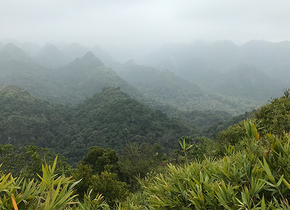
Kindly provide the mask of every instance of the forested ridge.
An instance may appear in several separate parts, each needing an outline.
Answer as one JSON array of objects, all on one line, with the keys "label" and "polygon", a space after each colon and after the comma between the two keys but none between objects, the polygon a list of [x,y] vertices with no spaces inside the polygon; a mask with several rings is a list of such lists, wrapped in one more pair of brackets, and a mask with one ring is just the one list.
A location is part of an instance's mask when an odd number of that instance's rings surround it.
[{"label": "forested ridge", "polygon": [[33,143],[37,146],[41,147],[50,148],[56,152],[60,152],[71,159],[68,160],[78,162],[88,151],[91,146],[100,146],[104,148],[108,147],[117,150],[119,153],[125,145],[131,143],[145,143],[152,144],[157,143],[167,150],[176,148],[176,143],[179,137],[183,135],[191,135],[199,132],[194,125],[185,124],[177,118],[171,119],[160,111],[154,110],[132,98],[117,88],[113,87],[105,87],[102,92],[96,94],[91,98],[76,106],[70,107],[41,100],[32,96],[26,91],[16,86],[7,86],[0,90],[1,130],[1,144],[12,144],[18,146],[23,146]]}]

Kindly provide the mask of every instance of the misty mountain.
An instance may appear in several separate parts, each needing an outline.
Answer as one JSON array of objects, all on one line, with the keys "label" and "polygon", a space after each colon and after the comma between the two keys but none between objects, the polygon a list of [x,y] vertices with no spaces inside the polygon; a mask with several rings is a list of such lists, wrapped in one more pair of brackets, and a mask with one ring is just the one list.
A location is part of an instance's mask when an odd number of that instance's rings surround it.
[{"label": "misty mountain", "polygon": [[[215,78],[223,78],[225,73],[236,66],[242,63],[251,63],[256,69],[260,69],[265,74],[258,81],[264,84],[268,84],[269,78],[276,78],[279,82],[283,84],[282,89],[290,85],[290,83],[285,77],[288,73],[289,66],[290,46],[290,42],[286,41],[284,42],[274,43],[263,41],[252,40],[241,46],[237,46],[230,41],[218,41],[211,44],[208,44],[203,41],[199,40],[190,44],[165,44],[159,51],[152,54],[146,59],[144,61],[145,64],[155,67],[161,70],[167,69],[182,77],[198,84],[202,87],[208,89],[212,92],[216,91],[215,87],[219,86],[222,81]],[[260,98],[261,101],[265,102],[265,97],[267,101],[271,96],[269,92],[269,95]],[[235,74],[228,74],[227,79],[230,80],[229,76],[235,77]],[[246,96],[251,94],[250,92],[241,94]],[[231,88],[237,88],[241,85],[236,85]],[[238,88],[232,92],[239,92]],[[281,88],[281,85],[280,85],[275,88]],[[247,82],[242,85],[246,86]],[[234,95],[239,97],[241,95]],[[278,94],[281,95],[282,91]],[[231,79],[236,80],[236,78]]]},{"label": "misty mountain", "polygon": [[58,87],[55,83],[51,78],[52,71],[47,68],[36,63],[32,57],[21,49],[12,44],[7,44],[0,52],[0,88],[1,88],[7,85],[16,85],[28,91],[33,95],[49,101],[56,101],[64,103],[66,97],[69,97],[69,93],[65,92],[65,89]]},{"label": "misty mountain", "polygon": [[69,104],[74,104],[79,103],[92,96],[97,92],[101,92],[104,87],[110,86],[119,87],[123,91],[135,98],[141,98],[142,96],[141,92],[140,92],[126,81],[116,74],[116,72],[109,68],[105,66],[101,60],[95,56],[92,52],[87,52],[83,57],[75,59],[74,61],[69,64],[54,71],[51,75],[51,80],[55,82],[55,85],[69,93],[75,97],[69,99],[66,103]]},{"label": "misty mountain", "polygon": [[238,48],[235,44],[228,40],[222,41],[217,41],[210,45],[202,40],[198,40],[194,42],[189,44],[166,44],[160,49],[161,50],[151,54],[143,63],[148,64],[161,70],[167,69],[186,79],[204,86],[207,84],[209,79],[213,79],[220,73],[224,72],[236,62],[236,58],[239,57],[239,53]]},{"label": "misty mountain", "polygon": [[15,45],[16,46],[21,48],[21,43],[16,40],[16,39],[7,38],[5,39],[1,39],[0,42],[4,44],[5,45],[11,43]]},{"label": "misty mountain", "polygon": [[61,52],[55,45],[51,44],[47,44],[43,46],[43,47],[38,53],[36,57],[38,63],[48,68],[52,68],[55,69],[59,67],[63,66],[69,63],[69,61],[66,55]]},{"label": "misty mountain", "polygon": [[265,101],[269,100],[269,98],[273,97],[277,97],[283,93],[282,90],[285,87],[278,80],[271,78],[261,71],[256,68],[253,64],[247,63],[242,63],[242,64],[235,66],[228,71],[217,78],[211,84],[213,89],[217,92],[221,93],[225,95],[247,98],[260,101]]},{"label": "misty mountain", "polygon": [[170,44],[170,43],[163,45],[159,51],[155,52],[154,52],[145,59],[144,62],[145,63],[151,66],[156,67],[163,70],[168,69],[172,71],[178,71],[181,65],[183,65],[191,59],[194,58],[204,59],[210,56],[212,57],[212,52],[210,48],[207,44],[207,43],[202,40],[198,40],[194,42],[189,44]]},{"label": "misty mountain", "polygon": [[[114,63],[118,74],[112,69],[105,66],[102,61],[91,52],[80,58],[76,59],[67,65],[56,69],[51,69],[43,66],[35,62],[33,58],[19,48],[12,44],[8,44],[5,49],[1,50],[2,56],[0,60],[0,68],[2,75],[0,82],[0,87],[13,84],[26,89],[33,95],[44,99],[68,105],[80,103],[88,98],[93,96],[96,92],[100,92],[104,87],[111,86],[118,87],[132,97],[146,104],[155,109],[159,109],[165,112],[171,116],[176,116],[176,110],[203,110],[208,109],[226,111],[232,114],[239,114],[260,105],[253,101],[244,101],[237,98],[228,98],[221,96],[205,93],[194,82],[190,82],[177,76],[173,73],[167,70],[161,71],[151,67],[138,65],[131,61],[124,64]],[[58,49],[53,45],[49,45],[52,51],[56,51],[55,56],[62,55]],[[50,55],[51,51],[48,50],[46,55]],[[54,63],[52,58],[51,63]],[[119,73],[123,78],[118,75]]]},{"label": "misty mountain", "polygon": [[106,66],[110,66],[110,64],[115,62],[113,58],[99,46],[98,45],[92,48],[86,47],[83,46],[77,43],[72,43],[70,44],[65,46],[61,51],[63,53],[67,56],[68,60],[72,61],[77,58],[80,57],[84,56],[88,51],[90,51],[103,62]]},{"label": "misty mountain", "polygon": [[[177,109],[181,111],[206,110],[217,110],[229,112],[234,115],[244,113],[245,111],[253,109],[261,104],[253,100],[240,99],[236,97],[213,94],[203,90],[195,83],[182,78],[176,75],[172,72],[168,70],[158,70],[149,66],[144,66],[136,64],[132,59],[124,64],[117,67],[117,73],[123,78],[138,89],[148,98],[154,99],[156,101],[162,103],[158,107],[154,103],[152,107],[161,110],[170,116],[179,116]],[[176,110],[172,109],[173,106]]]},{"label": "misty mountain", "polygon": [[[268,42],[263,40],[259,41],[255,40],[251,40],[245,44],[240,47],[242,52],[242,59],[250,62],[257,66],[267,74],[277,79],[284,81],[283,78],[285,79],[285,75],[283,73],[283,69],[281,72],[280,67],[284,68],[289,65],[290,49],[290,41],[276,42],[278,43]],[[285,83],[289,85],[289,81]]]},{"label": "misty mountain", "polygon": [[[106,52],[99,46],[97,45],[94,47],[85,47],[77,43],[66,44],[64,43],[59,43],[51,44],[53,43],[48,43],[41,47],[35,43],[29,42],[20,43],[15,40],[11,39],[6,39],[8,40],[4,40],[3,39],[4,43],[12,44],[19,48],[32,57],[37,62],[41,65],[46,67],[55,69],[63,66],[68,64],[76,59],[81,57],[85,55],[89,50],[93,53],[99,58],[108,66],[112,66],[116,61]],[[4,46],[4,44],[0,43],[0,51]]]},{"label": "misty mountain", "polygon": [[[42,98],[42,99],[70,105],[82,102],[89,97],[93,96],[96,92],[100,92],[103,88],[109,85],[121,88],[133,97],[142,98],[142,94],[135,88],[131,86],[111,69],[107,67],[97,58],[90,52],[81,58],[77,58],[72,62],[64,67],[53,70],[36,63],[30,55],[18,47],[12,44],[7,44],[0,52],[0,88],[1,88],[7,85],[16,85],[28,91],[33,95]],[[56,50],[55,46],[50,45],[49,49]],[[47,55],[52,55],[48,49],[46,56]],[[52,59],[50,63],[54,63]],[[61,53],[57,55],[62,55]]]},{"label": "misty mountain", "polygon": [[199,86],[195,84],[181,78],[177,76],[172,72],[165,70],[161,71],[148,66],[137,65],[132,61],[128,61],[124,66],[118,73],[120,76],[137,88],[149,98],[165,103],[173,104],[177,107],[187,102],[190,98],[199,97],[203,96],[203,93]]},{"label": "misty mountain", "polygon": [[0,52],[0,58],[1,62],[7,62],[12,61],[28,63],[34,62],[34,61],[31,56],[18,47],[13,44],[10,43],[5,45]]}]

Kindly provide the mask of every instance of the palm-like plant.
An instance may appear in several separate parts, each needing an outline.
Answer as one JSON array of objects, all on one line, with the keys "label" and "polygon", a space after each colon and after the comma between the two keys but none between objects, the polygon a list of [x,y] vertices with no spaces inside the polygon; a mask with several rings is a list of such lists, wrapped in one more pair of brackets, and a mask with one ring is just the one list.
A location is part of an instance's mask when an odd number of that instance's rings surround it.
[{"label": "palm-like plant", "polygon": [[[288,201],[290,197],[290,137],[288,133],[281,139],[269,134],[261,138],[258,133],[255,125],[250,121],[246,121],[245,125],[247,136],[243,141],[241,149],[236,149],[230,146],[225,156],[216,160],[207,158],[201,162],[195,161],[190,164],[180,166],[168,165],[165,173],[156,175],[150,182],[144,181],[142,183],[145,198],[151,206],[157,209],[260,209],[286,209],[290,208]],[[186,151],[186,144],[181,145]]]},{"label": "palm-like plant", "polygon": [[74,194],[73,187],[81,181],[81,180],[74,182],[70,181],[72,177],[58,176],[54,173],[57,161],[57,157],[56,157],[52,166],[42,165],[42,169],[43,175],[39,176],[42,182],[32,180],[20,179],[13,178],[10,174],[6,175],[1,175],[0,180],[0,192],[2,193],[0,196],[0,205],[1,209],[31,209],[52,210],[56,210],[69,208],[71,204],[77,203],[73,200],[78,196]]}]

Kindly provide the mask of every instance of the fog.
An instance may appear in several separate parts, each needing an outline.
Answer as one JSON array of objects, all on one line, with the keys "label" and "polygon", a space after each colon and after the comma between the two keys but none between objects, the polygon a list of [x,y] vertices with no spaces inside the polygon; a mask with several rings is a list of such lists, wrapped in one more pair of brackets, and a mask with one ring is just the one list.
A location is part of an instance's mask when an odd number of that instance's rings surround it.
[{"label": "fog", "polygon": [[289,40],[290,34],[290,15],[288,11],[290,7],[290,1],[286,0],[275,1],[269,0],[245,1],[215,0],[198,0],[194,1],[186,0],[162,0],[158,1],[154,0],[141,1],[125,0],[120,1],[114,0],[107,1],[103,0],[98,1],[92,0],[83,1],[79,0],[64,0],[60,1],[52,0],[48,1],[42,0],[24,0],[20,1],[14,0],[0,0],[0,42],[6,42],[2,39],[15,39],[20,42],[34,42],[41,46],[48,42],[63,42],[67,43],[76,42],[89,47],[99,45],[116,59],[124,62],[130,58],[137,59],[150,52],[158,49],[165,43],[190,43],[197,39],[202,39],[208,42],[228,39],[239,45],[252,39],[259,40],[263,39],[274,42]]}]

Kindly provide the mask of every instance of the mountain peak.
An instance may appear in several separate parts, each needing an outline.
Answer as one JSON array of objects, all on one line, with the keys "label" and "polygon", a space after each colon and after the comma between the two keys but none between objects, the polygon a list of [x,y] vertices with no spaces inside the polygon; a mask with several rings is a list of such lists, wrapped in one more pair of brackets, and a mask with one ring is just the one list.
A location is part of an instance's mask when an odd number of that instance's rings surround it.
[{"label": "mountain peak", "polygon": [[91,61],[92,60],[96,58],[94,54],[90,51],[89,51],[83,56],[83,60]]},{"label": "mountain peak", "polygon": [[55,45],[48,43],[40,50],[37,57],[37,61],[42,65],[49,68],[53,68],[55,69],[61,66],[63,66],[67,64],[68,63],[68,59],[66,57]]},{"label": "mountain peak", "polygon": [[100,66],[104,65],[103,62],[90,51],[88,51],[84,56],[79,59],[74,60],[77,61],[81,61],[83,64],[88,65]]},{"label": "mountain peak", "polygon": [[28,53],[25,52],[20,48],[11,43],[7,44],[6,44],[0,52],[0,60],[8,61],[12,60],[17,61],[29,62],[33,62],[33,60]]},{"label": "mountain peak", "polygon": [[124,64],[125,66],[129,66],[136,65],[135,61],[132,59],[129,60],[125,63]]},{"label": "mountain peak", "polygon": [[51,51],[49,52],[59,51],[59,49],[54,45],[50,43],[46,43],[48,44],[45,44],[41,50],[40,54],[41,53],[44,51]]},{"label": "mountain peak", "polygon": [[29,94],[30,93],[26,91],[19,87],[15,85],[8,85],[4,87],[5,88],[0,89],[0,95],[5,95],[3,96],[11,97],[19,99],[30,100],[34,100],[35,98]]}]

